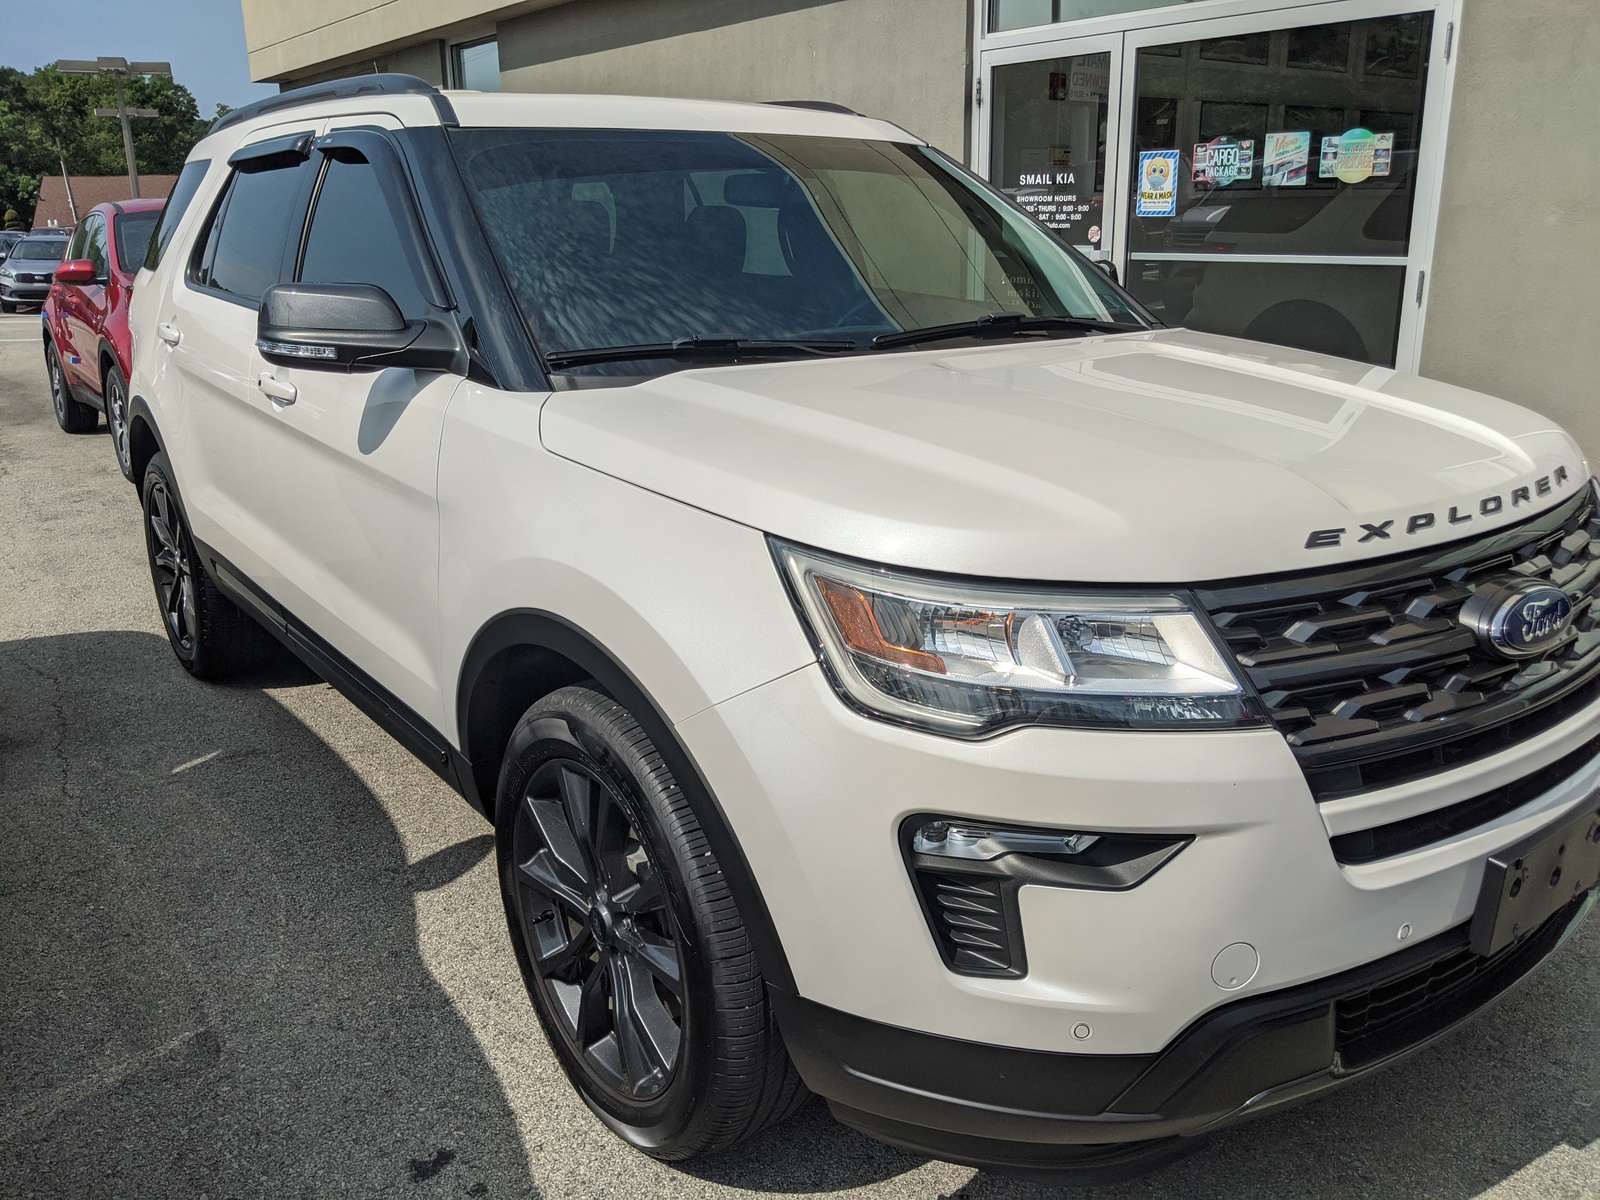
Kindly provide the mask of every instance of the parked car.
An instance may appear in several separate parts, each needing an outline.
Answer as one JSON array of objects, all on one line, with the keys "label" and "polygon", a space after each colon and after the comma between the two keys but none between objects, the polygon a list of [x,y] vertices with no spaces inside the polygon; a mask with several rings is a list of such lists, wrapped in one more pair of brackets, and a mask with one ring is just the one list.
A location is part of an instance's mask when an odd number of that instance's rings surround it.
[{"label": "parked car", "polygon": [[144,260],[164,199],[133,199],[97,205],[76,227],[42,309],[45,326],[45,354],[55,412],[62,429],[72,433],[91,432],[98,426],[98,413],[104,411],[116,458],[125,476],[133,479],[128,440],[128,379],[131,374],[131,337],[128,327],[128,308],[136,275]]},{"label": "parked car", "polygon": [[48,294],[56,264],[60,262],[67,243],[67,236],[35,232],[18,240],[0,264],[0,313],[15,313],[20,306],[41,304]]},{"label": "parked car", "polygon": [[0,230],[0,262],[3,262],[12,247],[26,235],[23,231]]},{"label": "parked car", "polygon": [[160,615],[181,668],[204,680],[241,669],[269,635],[300,655],[493,822],[507,924],[532,1005],[568,1077],[600,1120],[645,1153],[675,1161],[738,1144],[819,1092],[840,1119],[898,1147],[1001,1170],[1105,1177],[1171,1159],[1220,1127],[1361,1078],[1453,1029],[1546,960],[1592,908],[1600,866],[1599,498],[1576,442],[1533,411],[1438,382],[1220,336],[1161,328],[1126,293],[984,183],[898,127],[837,109],[623,97],[442,93],[411,77],[375,75],[277,95],[229,114],[191,152],[135,293],[130,445]]}]

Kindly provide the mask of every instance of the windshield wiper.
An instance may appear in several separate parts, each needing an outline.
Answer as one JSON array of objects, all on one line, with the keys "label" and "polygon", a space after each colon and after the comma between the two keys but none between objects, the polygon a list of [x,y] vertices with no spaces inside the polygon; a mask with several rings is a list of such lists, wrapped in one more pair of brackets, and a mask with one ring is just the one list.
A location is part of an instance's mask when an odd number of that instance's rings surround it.
[{"label": "windshield wiper", "polygon": [[551,369],[559,370],[580,365],[659,358],[703,359],[714,361],[733,361],[743,358],[754,358],[835,354],[860,348],[856,341],[848,339],[755,339],[718,335],[698,335],[670,342],[582,348],[547,353],[544,360]]},{"label": "windshield wiper", "polygon": [[1041,332],[1120,333],[1145,331],[1145,326],[1066,316],[1031,316],[1019,313],[1001,312],[968,321],[927,327],[880,335],[872,339],[871,348],[877,350],[918,344],[931,341],[964,338],[993,338],[1008,337],[1018,333]]}]

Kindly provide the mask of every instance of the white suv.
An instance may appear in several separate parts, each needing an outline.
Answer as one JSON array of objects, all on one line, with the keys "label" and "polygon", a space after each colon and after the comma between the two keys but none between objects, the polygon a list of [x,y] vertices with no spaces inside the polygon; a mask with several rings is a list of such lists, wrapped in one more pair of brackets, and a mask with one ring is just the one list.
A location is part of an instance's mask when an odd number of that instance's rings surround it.
[{"label": "white suv", "polygon": [[1158,326],[1123,291],[987,185],[897,127],[824,105],[441,93],[410,77],[379,75],[287,93],[233,112],[192,152],[137,286],[131,440],[156,588],[178,660],[202,679],[239,668],[270,630],[496,823],[506,916],[534,1007],[575,1087],[617,1135],[664,1160],[722,1149],[781,1119],[814,1091],[846,1122],[898,1146],[1004,1170],[1110,1177],[1174,1157],[1216,1127],[1362,1075],[1450,1029],[1523,977],[1579,926],[1600,877],[1599,513],[1586,462],[1571,438],[1534,412],[1437,382],[1346,361]]}]

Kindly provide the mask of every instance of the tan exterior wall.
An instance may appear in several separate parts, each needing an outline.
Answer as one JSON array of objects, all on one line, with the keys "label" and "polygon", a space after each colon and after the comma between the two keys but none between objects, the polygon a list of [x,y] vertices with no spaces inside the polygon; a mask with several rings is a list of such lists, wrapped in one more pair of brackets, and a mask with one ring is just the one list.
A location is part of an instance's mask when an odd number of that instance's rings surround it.
[{"label": "tan exterior wall", "polygon": [[338,64],[356,64],[381,56],[394,48],[448,35],[453,30],[491,24],[496,20],[561,3],[565,0],[354,0],[241,0],[251,78],[257,82],[309,81],[359,72],[334,69]]},{"label": "tan exterior wall", "polygon": [[1594,150],[1592,131],[1600,126],[1600,4],[1585,0],[1466,0],[1461,24],[1441,207],[1423,345],[1422,373],[1517,401],[1554,418],[1578,436],[1593,464],[1600,461],[1600,328],[1594,279],[1600,267],[1600,154]]},{"label": "tan exterior wall", "polygon": [[829,100],[897,123],[958,157],[966,145],[967,52],[970,24],[968,0],[669,0],[585,0],[499,24],[502,87],[509,91],[619,93],[755,100],[804,98]]}]

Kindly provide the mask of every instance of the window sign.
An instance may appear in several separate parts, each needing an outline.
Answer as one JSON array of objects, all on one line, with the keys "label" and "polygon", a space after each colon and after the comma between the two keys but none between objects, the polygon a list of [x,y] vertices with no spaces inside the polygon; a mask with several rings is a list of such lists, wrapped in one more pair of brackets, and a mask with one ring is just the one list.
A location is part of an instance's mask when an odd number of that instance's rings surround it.
[{"label": "window sign", "polygon": [[1192,168],[1192,182],[1199,184],[1209,184],[1220,187],[1249,179],[1253,173],[1255,146],[1254,139],[1217,138],[1194,146]]},{"label": "window sign", "polygon": [[1373,176],[1386,177],[1391,173],[1394,138],[1393,132],[1375,134],[1365,128],[1355,127],[1336,137],[1324,137],[1322,144],[1319,171],[1319,178],[1335,178],[1353,185]]},{"label": "window sign", "polygon": [[1179,150],[1144,151],[1139,154],[1139,186],[1136,207],[1136,217],[1170,217],[1176,214],[1177,177],[1179,168]]},{"label": "window sign", "polygon": [[1262,183],[1267,186],[1282,187],[1304,186],[1307,180],[1311,131],[1267,132],[1264,146]]},{"label": "window sign", "polygon": [[1053,229],[1068,230],[1086,217],[1095,205],[1095,200],[1079,185],[1078,172],[1072,169],[1025,172],[1019,178],[1019,189],[1014,192],[1016,202],[1043,224]]}]

